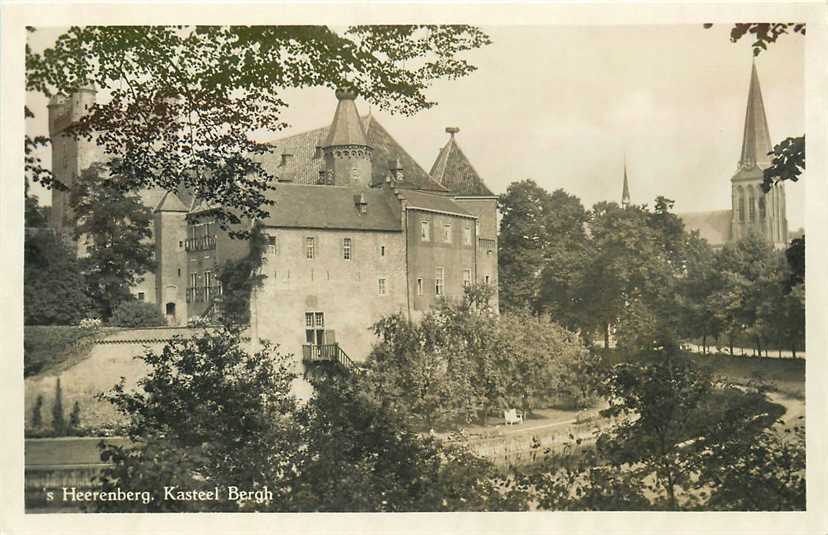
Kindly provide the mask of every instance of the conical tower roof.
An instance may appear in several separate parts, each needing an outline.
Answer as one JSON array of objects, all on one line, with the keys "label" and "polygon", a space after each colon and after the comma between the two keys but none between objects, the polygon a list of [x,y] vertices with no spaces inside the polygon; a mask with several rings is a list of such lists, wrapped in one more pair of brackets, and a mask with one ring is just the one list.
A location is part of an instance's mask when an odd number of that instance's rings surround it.
[{"label": "conical tower roof", "polygon": [[333,120],[329,129],[328,136],[325,142],[325,146],[358,145],[367,145],[367,138],[355,104],[356,92],[350,89],[340,89],[336,91],[338,103]]},{"label": "conical tower roof", "polygon": [[460,131],[458,127],[448,127],[445,131],[451,135],[446,145],[440,151],[429,174],[434,181],[456,194],[474,196],[489,196],[493,195],[457,143],[454,135]]},{"label": "conical tower roof", "polygon": [[767,155],[772,149],[765,111],[756,66],[754,61],[752,68],[745,119],[741,155],[739,163],[741,168],[751,168],[757,166],[765,167],[769,165],[769,159]]}]

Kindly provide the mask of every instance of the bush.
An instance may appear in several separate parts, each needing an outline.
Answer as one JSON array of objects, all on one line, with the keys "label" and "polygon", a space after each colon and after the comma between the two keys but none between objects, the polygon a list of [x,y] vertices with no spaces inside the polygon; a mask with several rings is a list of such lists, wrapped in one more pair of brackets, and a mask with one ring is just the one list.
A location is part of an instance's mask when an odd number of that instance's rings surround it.
[{"label": "bush", "polygon": [[166,320],[158,308],[157,305],[141,301],[125,301],[116,308],[110,321],[112,325],[127,327],[149,327],[162,326],[166,325]]},{"label": "bush", "polygon": [[24,329],[24,376],[30,376],[39,373],[49,366],[57,364],[66,360],[74,355],[85,352],[92,342],[98,331],[97,329],[89,329],[73,326],[32,326],[26,325]]}]

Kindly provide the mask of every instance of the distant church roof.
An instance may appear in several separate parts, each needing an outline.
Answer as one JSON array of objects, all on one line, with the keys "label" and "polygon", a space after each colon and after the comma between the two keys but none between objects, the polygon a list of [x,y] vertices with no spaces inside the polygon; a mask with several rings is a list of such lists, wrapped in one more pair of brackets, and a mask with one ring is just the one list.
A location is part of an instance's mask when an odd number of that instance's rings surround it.
[{"label": "distant church roof", "polygon": [[[324,158],[321,149],[330,138],[329,134],[330,128],[326,126],[274,140],[268,143],[273,147],[273,152],[257,157],[266,170],[283,181],[292,182],[296,184],[317,184],[320,171],[324,169]],[[399,159],[405,179],[405,184],[398,184],[402,187],[411,187],[444,192],[448,190],[433,181],[423,169],[371,114],[360,118],[360,122],[365,133],[368,145],[373,148],[372,167],[372,184],[377,185],[383,183]]]},{"label": "distant church roof", "polygon": [[493,195],[457,143],[454,135],[459,132],[459,128],[449,126],[445,131],[451,135],[446,145],[440,151],[429,174],[437,182],[452,192],[460,195],[487,196]]},{"label": "distant church roof", "polygon": [[731,226],[732,210],[717,210],[713,211],[682,213],[677,214],[684,224],[689,230],[698,230],[701,238],[705,239],[711,246],[720,246],[731,240]]},{"label": "distant church roof", "polygon": [[772,149],[765,111],[755,62],[752,67],[744,127],[742,148],[739,164],[741,168],[751,168],[759,165],[766,168],[770,163],[767,155]]}]

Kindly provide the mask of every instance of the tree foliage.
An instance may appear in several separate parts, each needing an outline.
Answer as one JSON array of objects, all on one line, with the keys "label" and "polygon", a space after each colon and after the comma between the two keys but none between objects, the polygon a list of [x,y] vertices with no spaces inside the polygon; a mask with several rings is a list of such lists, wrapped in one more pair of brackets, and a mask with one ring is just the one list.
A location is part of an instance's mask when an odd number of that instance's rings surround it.
[{"label": "tree foliage", "polygon": [[487,415],[494,409],[518,408],[527,411],[547,403],[582,407],[594,401],[591,390],[591,357],[575,335],[550,320],[546,315],[534,316],[523,310],[497,316],[489,309],[472,307],[469,296],[476,295],[472,287],[462,303],[443,302],[414,325],[398,314],[386,317],[374,326],[379,339],[367,363],[367,389],[383,404],[424,428],[480,419],[485,423]]},{"label": "tree foliage", "polygon": [[80,265],[70,247],[48,228],[34,228],[26,232],[24,242],[24,325],[75,325],[92,311],[92,304],[85,292],[85,282]]},{"label": "tree foliage", "polygon": [[166,321],[157,304],[141,301],[123,301],[114,310],[110,323],[116,326],[129,327],[133,328],[140,327],[153,327],[166,325]]},{"label": "tree foliage", "polygon": [[611,425],[597,433],[594,447],[574,443],[575,458],[548,452],[537,469],[525,476],[542,509],[583,510],[804,510],[804,450],[801,429],[788,428],[789,437],[776,428],[764,429],[777,418],[782,409],[769,403],[761,391],[740,389],[716,379],[708,371],[679,356],[662,353],[654,357],[616,365],[608,376],[606,393],[610,407],[601,414],[612,419]]},{"label": "tree foliage", "polygon": [[152,214],[138,195],[129,193],[127,181],[118,176],[106,176],[104,167],[94,164],[81,175],[71,191],[70,201],[75,217],[74,235],[85,251],[80,261],[86,282],[86,291],[95,304],[103,318],[109,319],[118,304],[131,298],[129,288],[140,282],[145,273],[153,271],[156,265],[154,245],[149,241],[152,237]]},{"label": "tree foliage", "polygon": [[486,34],[472,26],[409,25],[383,26],[353,26],[341,31],[325,26],[93,26],[71,27],[46,51],[26,53],[27,90],[50,95],[90,85],[107,94],[109,100],[97,104],[83,121],[69,133],[93,139],[111,158],[105,164],[112,175],[123,176],[125,187],[133,191],[154,187],[173,192],[182,186],[217,206],[216,216],[223,225],[267,216],[266,192],[273,187],[274,177],[262,166],[261,157],[271,149],[254,136],[258,130],[278,131],[287,126],[280,118],[288,104],[282,96],[290,88],[351,86],[368,101],[390,112],[412,114],[435,105],[425,94],[434,80],[464,77],[476,69],[462,55],[491,42]]},{"label": "tree foliage", "polygon": [[[367,394],[359,376],[328,376],[315,382],[314,395],[305,406],[298,406],[289,389],[295,378],[292,357],[263,341],[261,349],[253,354],[246,349],[239,328],[227,327],[185,339],[177,337],[158,352],[148,349],[142,357],[149,372],[134,391],[126,391],[123,381],[101,398],[111,401],[128,419],[127,433],[132,442],[130,446],[102,445],[102,459],[111,463],[99,478],[99,489],[105,492],[119,488],[152,492],[151,502],[97,502],[99,511],[385,511],[518,510],[527,506],[496,473],[492,465],[458,446],[441,444],[436,438],[419,436],[402,419]],[[172,486],[182,490],[212,490],[219,486],[221,494],[217,501],[164,500],[163,488]],[[232,484],[244,490],[271,490],[271,500],[238,502],[228,499],[227,488]]]}]

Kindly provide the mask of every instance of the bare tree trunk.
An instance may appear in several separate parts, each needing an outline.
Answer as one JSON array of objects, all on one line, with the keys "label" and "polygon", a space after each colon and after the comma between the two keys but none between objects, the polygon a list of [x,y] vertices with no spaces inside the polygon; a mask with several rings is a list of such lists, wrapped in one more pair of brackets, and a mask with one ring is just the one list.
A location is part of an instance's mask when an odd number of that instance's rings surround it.
[{"label": "bare tree trunk", "polygon": [[702,343],[703,354],[706,355],[707,353],[707,336],[705,333],[703,336],[703,341],[702,339],[703,345]]}]

